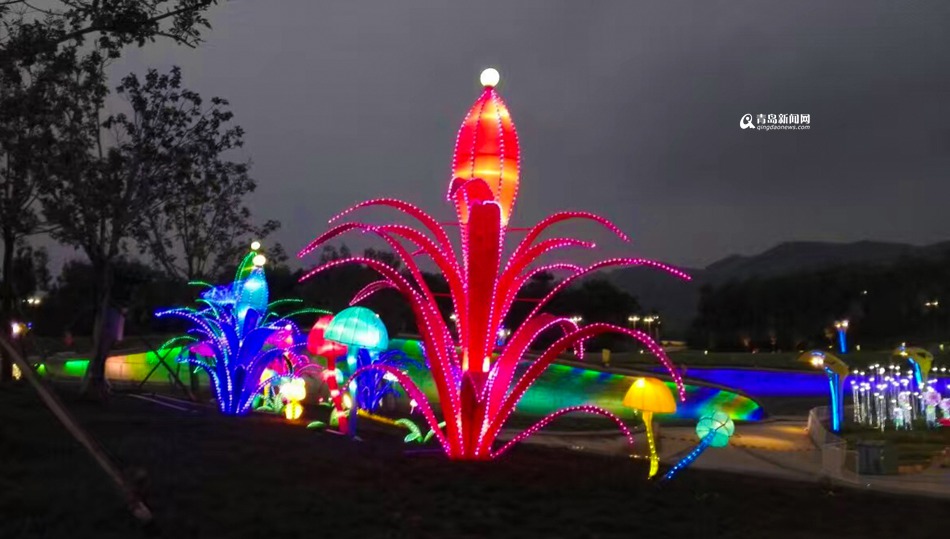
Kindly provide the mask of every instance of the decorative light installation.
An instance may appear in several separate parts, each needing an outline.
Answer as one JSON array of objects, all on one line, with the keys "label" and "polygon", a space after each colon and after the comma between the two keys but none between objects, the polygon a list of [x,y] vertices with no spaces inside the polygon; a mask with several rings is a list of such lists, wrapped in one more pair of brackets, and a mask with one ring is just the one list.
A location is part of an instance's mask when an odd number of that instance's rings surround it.
[{"label": "decorative light installation", "polygon": [[853,421],[858,424],[884,430],[891,428],[898,430],[912,430],[916,421],[923,415],[927,427],[936,427],[940,422],[935,415],[939,407],[945,419],[950,417],[950,380],[947,376],[947,367],[931,367],[929,371],[931,375],[921,385],[917,384],[918,372],[913,368],[904,370],[900,365],[887,365],[873,364],[866,369],[854,372],[850,383],[854,407]]},{"label": "decorative light installation", "polygon": [[696,427],[696,433],[700,440],[699,445],[667,472],[662,479],[663,482],[670,480],[681,470],[694,461],[707,447],[725,447],[728,443],[729,438],[734,434],[735,428],[734,424],[727,414],[718,412],[700,419]]},{"label": "decorative light installation", "polygon": [[846,336],[849,325],[849,320],[841,320],[834,323],[838,337],[838,344],[839,352],[843,354],[847,353],[847,341]]},{"label": "decorative light installation", "polygon": [[307,344],[307,349],[311,354],[325,358],[327,367],[322,372],[323,379],[327,386],[332,407],[331,418],[331,423],[338,427],[342,432],[346,432],[348,427],[347,412],[349,407],[343,398],[343,394],[340,389],[341,374],[336,365],[338,359],[346,354],[347,350],[346,346],[325,338],[325,333],[334,316],[322,316],[315,323],[308,335]]},{"label": "decorative light installation", "polygon": [[[348,372],[352,375],[362,366],[371,364],[374,356],[387,348],[389,339],[387,330],[376,313],[363,307],[348,307],[333,317],[324,334],[324,338],[346,346]],[[344,386],[351,391],[354,405],[349,407],[349,420],[348,429],[343,431],[355,435],[358,408],[373,410],[376,406],[372,399],[372,390],[364,392],[359,391],[359,382],[353,378]],[[360,378],[382,377],[384,373],[373,371]],[[342,378],[342,373],[338,372],[338,377]],[[364,359],[360,366],[360,358]]]},{"label": "decorative light installation", "polygon": [[296,420],[301,417],[303,410],[301,403],[306,397],[306,386],[304,380],[298,377],[286,379],[280,384],[279,393],[285,401],[284,412],[286,419],[291,420]]},{"label": "decorative light installation", "polygon": [[[445,424],[443,431],[428,399],[406,373],[388,365],[371,365],[356,370],[356,375],[373,369],[388,373],[402,385],[428,423],[448,457],[463,460],[488,460],[498,454],[492,447],[499,432],[529,387],[560,354],[573,347],[580,354],[583,341],[607,332],[623,333],[639,341],[660,359],[676,383],[681,401],[684,395],[682,380],[663,351],[645,332],[599,323],[581,327],[568,319],[539,312],[555,294],[585,275],[600,268],[623,266],[651,266],[688,280],[686,273],[653,261],[639,258],[612,258],[584,268],[569,264],[532,266],[544,253],[566,248],[594,248],[594,243],[563,237],[538,239],[554,225],[576,218],[596,222],[623,240],[628,238],[608,220],[587,212],[556,212],[528,230],[505,262],[502,257],[517,193],[520,155],[516,130],[504,102],[494,89],[495,77],[487,72],[483,92],[468,113],[458,134],[448,197],[456,206],[461,249],[458,255],[444,225],[430,215],[405,202],[393,199],[379,199],[362,202],[332,219],[332,223],[358,209],[381,206],[395,209],[417,220],[423,229],[397,224],[370,224],[356,221],[336,225],[299,252],[300,258],[347,231],[371,232],[384,240],[403,262],[404,273],[376,259],[357,257],[329,262],[307,273],[303,279],[341,264],[363,264],[382,276],[355,295],[353,304],[381,289],[393,288],[405,295],[413,310],[426,352]],[[522,325],[512,332],[496,356],[493,352],[496,337],[519,291],[535,273],[547,270],[566,270],[569,274],[549,295],[540,300]],[[453,310],[457,317],[454,325],[447,324],[416,260],[423,256],[430,258],[446,278]],[[525,354],[538,335],[548,330],[559,330],[565,334],[536,359],[528,359]],[[612,417],[605,409],[587,406],[575,410]],[[530,434],[564,411],[547,416],[526,432]],[[532,362],[523,370],[517,368],[525,359]]]},{"label": "decorative light installation", "polygon": [[[364,370],[360,375],[352,379],[352,383],[356,384],[354,389],[356,406],[369,411],[379,410],[387,396],[397,397],[401,396],[397,386],[395,377],[388,373],[384,373],[378,370]],[[410,367],[421,369],[422,365],[409,358],[405,353],[397,350],[391,350],[380,352],[372,352],[362,348],[358,353],[355,368],[359,369],[374,364],[390,366],[404,371]]]},{"label": "decorative light installation", "polygon": [[930,352],[924,349],[916,347],[908,347],[904,343],[893,351],[893,355],[906,359],[911,365],[918,391],[923,391],[926,386],[927,381],[932,365],[934,357]]},{"label": "decorative light installation", "polygon": [[274,362],[285,361],[291,363],[291,370],[300,371],[310,360],[296,352],[306,345],[291,317],[296,315],[323,311],[308,308],[300,309],[281,317],[270,309],[279,304],[300,302],[297,300],[283,300],[268,304],[267,283],[259,253],[252,250],[239,265],[232,285],[215,287],[206,283],[191,283],[208,287],[198,301],[203,308],[178,308],[156,312],[157,317],[173,316],[189,321],[193,326],[186,335],[173,338],[162,345],[160,351],[176,345],[187,345],[176,361],[204,371],[209,375],[220,412],[227,415],[235,415],[247,413],[256,397],[274,378],[261,380],[264,370]]},{"label": "decorative light installation", "polygon": [[829,414],[831,419],[831,431],[840,432],[844,415],[843,392],[843,383],[849,372],[848,366],[843,361],[832,354],[817,350],[803,353],[798,359],[824,371],[828,378],[830,398]]},{"label": "decorative light installation", "polygon": [[658,471],[659,462],[652,428],[653,414],[658,413],[662,414],[675,413],[677,408],[675,399],[666,384],[656,378],[638,378],[630,387],[623,400],[624,405],[641,411],[647,436],[650,454],[650,465],[648,478],[652,478]]}]

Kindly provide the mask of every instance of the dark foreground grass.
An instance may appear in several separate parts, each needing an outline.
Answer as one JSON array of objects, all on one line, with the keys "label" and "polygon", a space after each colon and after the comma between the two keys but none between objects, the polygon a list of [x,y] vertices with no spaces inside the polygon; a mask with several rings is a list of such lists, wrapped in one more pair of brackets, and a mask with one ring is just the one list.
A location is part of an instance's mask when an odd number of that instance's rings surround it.
[{"label": "dark foreground grass", "polygon": [[891,444],[897,449],[897,456],[899,464],[920,464],[927,465],[931,463],[937,455],[943,455],[950,447],[950,429],[944,428],[928,429],[924,420],[917,420],[914,426],[914,430],[894,430],[890,428],[883,431],[849,422],[845,423],[842,436],[848,443],[850,449],[854,449],[859,441],[883,441]]},{"label": "dark foreground grass", "polygon": [[130,518],[107,478],[39,402],[29,387],[0,387],[0,537],[127,538],[145,537],[274,538],[305,537],[646,537],[939,537],[946,531],[946,501],[894,497],[807,484],[688,470],[662,490],[645,481],[645,463],[523,447],[492,464],[449,463],[439,455],[404,455],[405,446],[390,437],[371,436],[363,443],[284,424],[270,416],[230,419],[208,414],[190,415],[121,396],[106,407],[72,402],[67,394],[66,402],[126,469],[147,472],[143,488],[156,518],[155,527],[144,531]]}]

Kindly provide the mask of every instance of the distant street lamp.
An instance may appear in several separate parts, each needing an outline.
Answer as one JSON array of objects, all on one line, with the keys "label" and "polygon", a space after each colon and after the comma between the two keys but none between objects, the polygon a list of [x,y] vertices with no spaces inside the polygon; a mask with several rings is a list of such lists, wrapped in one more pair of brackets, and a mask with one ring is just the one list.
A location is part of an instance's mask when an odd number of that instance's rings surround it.
[{"label": "distant street lamp", "polygon": [[641,319],[641,317],[637,315],[631,315],[633,316],[628,316],[628,321],[631,325],[633,329],[636,329],[637,325],[637,324]]},{"label": "distant street lamp", "polygon": [[843,354],[847,352],[847,347],[846,334],[850,323],[846,320],[835,321],[834,325],[837,331],[838,335],[839,352]]},{"label": "distant street lamp", "polygon": [[[925,311],[929,313],[933,313],[936,312],[939,306],[939,302],[937,299],[933,299],[924,303]],[[932,331],[933,331],[935,338],[939,332],[939,328],[937,324],[937,318],[932,316],[933,327]]]},{"label": "distant street lamp", "polygon": [[654,321],[654,317],[652,316],[647,316],[643,318],[644,323],[647,325],[647,332],[652,338],[652,325]]},{"label": "distant street lamp", "polygon": [[[660,315],[651,315],[642,318],[643,322],[647,325],[647,334],[652,338],[659,341],[659,333]],[[655,324],[656,330],[655,335],[653,330]]]}]

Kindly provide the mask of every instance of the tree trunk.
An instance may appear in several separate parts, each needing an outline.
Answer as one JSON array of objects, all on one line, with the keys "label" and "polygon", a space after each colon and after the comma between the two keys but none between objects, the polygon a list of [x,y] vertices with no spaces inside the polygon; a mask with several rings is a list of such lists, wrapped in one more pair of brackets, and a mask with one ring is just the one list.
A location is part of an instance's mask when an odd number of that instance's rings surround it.
[{"label": "tree trunk", "polygon": [[[12,276],[13,259],[15,255],[14,250],[15,239],[5,235],[4,242],[2,268],[2,304],[0,304],[0,334],[13,343],[12,326],[15,308],[13,295]],[[12,380],[13,372],[13,360],[4,348],[0,353],[0,382],[6,382]]]},{"label": "tree trunk", "polygon": [[116,337],[110,314],[111,308],[111,294],[113,282],[112,275],[113,268],[111,262],[106,262],[102,264],[93,264],[97,278],[97,309],[93,333],[93,353],[86,371],[81,390],[81,395],[89,400],[105,401],[108,395],[108,389],[105,378],[105,363]]}]

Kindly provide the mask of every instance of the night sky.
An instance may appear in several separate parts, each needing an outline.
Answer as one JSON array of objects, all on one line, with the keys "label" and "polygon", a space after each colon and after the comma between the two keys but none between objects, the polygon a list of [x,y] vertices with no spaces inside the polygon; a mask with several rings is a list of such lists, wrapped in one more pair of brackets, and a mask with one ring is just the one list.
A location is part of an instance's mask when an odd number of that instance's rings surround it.
[{"label": "night sky", "polygon": [[[788,240],[851,241],[869,239],[923,244],[950,239],[950,83],[950,2],[797,1],[793,2],[485,1],[478,2],[230,0],[210,12],[213,28],[198,50],[161,43],[130,51],[111,67],[114,80],[131,71],[181,65],[186,85],[204,95],[226,97],[248,136],[239,158],[251,159],[259,187],[252,204],[258,219],[278,218],[284,225],[277,238],[293,253],[324,229],[328,217],[358,201],[379,196],[401,197],[447,219],[454,215],[444,200],[455,134],[462,118],[479,93],[478,74],[491,65],[502,73],[498,89],[510,107],[522,144],[522,180],[513,225],[528,226],[554,210],[581,209],[600,212],[633,236],[634,244],[604,243],[606,254],[638,254],[696,268],[733,253],[752,254]],[[738,121],[745,113],[810,113],[811,131],[763,132],[740,130]]]}]

